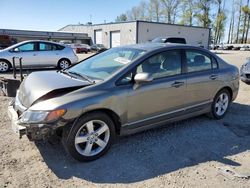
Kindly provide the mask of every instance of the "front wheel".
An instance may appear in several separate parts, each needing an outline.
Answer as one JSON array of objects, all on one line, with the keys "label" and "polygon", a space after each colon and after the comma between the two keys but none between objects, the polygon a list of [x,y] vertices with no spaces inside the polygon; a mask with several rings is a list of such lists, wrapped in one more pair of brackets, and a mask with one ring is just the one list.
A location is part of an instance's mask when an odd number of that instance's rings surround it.
[{"label": "front wheel", "polygon": [[231,101],[231,97],[229,91],[226,89],[222,89],[224,90],[219,91],[215,97],[213,102],[212,104],[212,108],[210,113],[209,116],[215,119],[221,119],[225,116]]},{"label": "front wheel", "polygon": [[98,112],[94,113],[88,114],[80,118],[76,123],[71,129],[72,130],[67,131],[67,127],[63,132],[62,141],[65,148],[72,157],[77,160],[82,162],[87,161],[91,161],[97,159],[106,153],[110,147],[114,139],[115,135],[114,124],[112,120],[107,115],[103,113]]}]

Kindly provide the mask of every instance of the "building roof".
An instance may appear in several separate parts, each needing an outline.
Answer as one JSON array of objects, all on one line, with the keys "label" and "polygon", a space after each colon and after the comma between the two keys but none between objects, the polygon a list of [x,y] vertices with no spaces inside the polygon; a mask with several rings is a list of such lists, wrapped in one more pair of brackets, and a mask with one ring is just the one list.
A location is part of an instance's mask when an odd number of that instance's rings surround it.
[{"label": "building roof", "polygon": [[70,32],[64,31],[38,31],[26,30],[8,29],[0,29],[0,35],[4,35],[19,36],[29,36],[42,37],[67,37],[72,38],[76,37],[85,38],[89,38],[87,34],[85,33]]},{"label": "building roof", "polygon": [[75,26],[83,27],[87,27],[98,26],[103,25],[120,24],[133,23],[137,22],[153,24],[160,24],[169,25],[176,26],[187,27],[198,28],[209,29],[211,28],[207,28],[199,26],[192,26],[177,24],[172,24],[161,22],[146,21],[140,20],[135,20],[137,21],[132,21],[116,22],[103,23],[99,24],[90,24],[92,25],[86,24],[69,24],[65,26],[64,27],[59,29],[58,31],[63,31],[65,28],[70,27],[77,27]]}]

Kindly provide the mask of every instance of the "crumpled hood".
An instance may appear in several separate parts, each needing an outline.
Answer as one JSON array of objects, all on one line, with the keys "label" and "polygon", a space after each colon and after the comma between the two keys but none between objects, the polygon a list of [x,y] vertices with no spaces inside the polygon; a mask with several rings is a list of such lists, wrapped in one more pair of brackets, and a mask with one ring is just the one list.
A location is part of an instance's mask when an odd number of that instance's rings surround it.
[{"label": "crumpled hood", "polygon": [[28,108],[36,101],[40,99],[46,95],[51,94],[48,97],[52,98],[53,96],[54,95],[62,93],[69,92],[82,87],[85,86],[90,85],[89,81],[80,80],[72,78],[62,73],[55,71],[43,71],[39,72],[35,72],[30,74],[21,84],[19,88],[18,97],[18,98],[22,105],[23,105]]}]

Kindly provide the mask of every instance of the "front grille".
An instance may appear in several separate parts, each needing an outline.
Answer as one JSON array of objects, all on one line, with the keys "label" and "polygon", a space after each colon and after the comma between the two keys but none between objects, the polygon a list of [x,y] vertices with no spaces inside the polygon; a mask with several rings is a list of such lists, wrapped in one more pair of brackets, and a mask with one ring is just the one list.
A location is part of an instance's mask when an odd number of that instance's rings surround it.
[{"label": "front grille", "polygon": [[250,74],[245,74],[248,79],[250,79]]}]

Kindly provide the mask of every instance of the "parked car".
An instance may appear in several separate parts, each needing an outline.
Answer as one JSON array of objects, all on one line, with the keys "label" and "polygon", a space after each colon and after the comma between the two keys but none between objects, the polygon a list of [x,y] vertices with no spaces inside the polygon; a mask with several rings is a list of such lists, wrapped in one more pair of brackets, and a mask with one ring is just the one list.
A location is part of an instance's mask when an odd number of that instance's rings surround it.
[{"label": "parked car", "polygon": [[220,45],[212,44],[208,47],[210,47],[210,50],[216,50],[220,47],[218,46]]},{"label": "parked car", "polygon": [[[57,67],[61,69],[67,68],[72,64],[78,63],[78,59],[76,55],[70,47],[65,46],[52,42],[36,40],[32,40],[30,41],[26,41],[16,44],[5,49],[0,51],[0,72],[5,72],[9,71],[12,67],[12,57],[22,57],[23,68],[27,68],[50,67]],[[17,68],[19,65],[17,63]]]},{"label": "parked car", "polygon": [[95,44],[91,46],[91,51],[93,52],[100,53],[107,50],[107,48],[102,44]]},{"label": "parked car", "polygon": [[207,114],[214,119],[220,119],[224,117],[232,101],[236,98],[239,87],[239,72],[236,67],[227,63],[217,56],[207,50],[192,46],[171,44],[148,43],[110,49],[87,59],[69,69],[61,71],[44,71],[31,73],[22,83],[14,100],[10,103],[9,114],[12,120],[12,127],[20,136],[27,135],[30,140],[36,140],[45,139],[61,132],[62,140],[64,146],[71,156],[80,161],[88,161],[97,159],[106,153],[117,135],[126,135],[151,128],[171,122],[180,120],[203,114]]},{"label": "parked car", "polygon": [[240,48],[240,51],[250,51],[250,50],[249,46],[245,46],[247,45],[243,46]]},{"label": "parked car", "polygon": [[237,46],[238,47],[233,47],[232,51],[233,50],[236,50],[234,51],[239,50],[240,50],[241,47]]},{"label": "parked car", "polygon": [[232,45],[226,45],[228,46],[224,46],[224,50],[231,50],[235,47]]},{"label": "parked car", "polygon": [[72,46],[70,47],[74,49],[76,53],[86,53],[90,52],[90,46],[86,44],[73,44],[69,45]]},{"label": "parked car", "polygon": [[157,43],[173,43],[186,44],[186,42],[185,38],[171,37],[167,38],[165,37],[158,37],[154,39],[150,42]]},{"label": "parked car", "polygon": [[243,64],[240,70],[240,73],[241,79],[243,82],[250,83],[250,58],[248,58],[246,63]]}]

